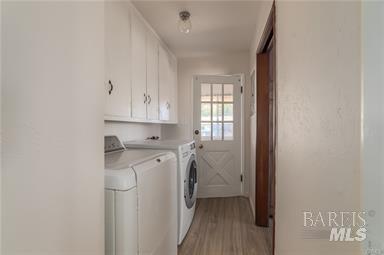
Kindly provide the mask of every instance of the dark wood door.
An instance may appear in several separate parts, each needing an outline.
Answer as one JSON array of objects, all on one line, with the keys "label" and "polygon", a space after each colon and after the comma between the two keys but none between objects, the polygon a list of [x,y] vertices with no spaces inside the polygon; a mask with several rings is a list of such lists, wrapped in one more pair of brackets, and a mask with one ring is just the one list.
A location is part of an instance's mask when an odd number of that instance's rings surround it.
[{"label": "dark wood door", "polygon": [[269,68],[269,54],[267,53],[261,53],[257,55],[257,115],[256,150],[256,225],[268,227],[269,209],[269,191],[270,177],[269,166],[270,144],[270,103]]}]

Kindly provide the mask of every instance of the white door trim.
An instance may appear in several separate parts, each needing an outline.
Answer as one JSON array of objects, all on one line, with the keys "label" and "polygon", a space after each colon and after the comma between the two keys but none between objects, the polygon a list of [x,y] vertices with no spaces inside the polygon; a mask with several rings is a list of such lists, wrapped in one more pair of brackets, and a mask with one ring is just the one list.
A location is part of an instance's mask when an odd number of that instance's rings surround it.
[{"label": "white door trim", "polygon": [[[245,114],[244,116],[245,108],[245,102],[244,97],[245,85],[244,87],[245,81],[245,75],[243,74],[236,74],[240,76],[241,82],[242,92],[240,96],[241,103],[241,173],[243,177],[243,180],[241,184],[241,194],[243,195],[247,195],[249,194],[245,194],[245,185],[246,178],[249,178],[249,170],[247,175],[245,175],[245,136],[244,138],[245,130]],[[247,183],[249,183],[249,180],[247,180]]]},{"label": "white door trim", "polygon": [[[194,117],[195,117],[195,103],[194,97],[195,99],[194,92],[195,80],[199,77],[204,77],[204,79],[208,79],[212,78],[212,79],[218,76],[229,77],[236,77],[240,78],[240,85],[242,88],[242,92],[240,95],[240,104],[241,118],[240,123],[241,127],[240,136],[241,137],[240,144],[241,149],[240,156],[241,165],[240,167],[241,175],[243,176],[243,180],[240,185],[241,194],[242,196],[246,195],[245,184],[246,183],[245,178],[249,178],[249,174],[245,175],[245,140],[244,136],[245,132],[245,102],[244,97],[245,85],[244,87],[245,81],[245,74],[241,73],[237,73],[239,74],[225,75],[193,75],[192,84],[192,112],[193,119],[192,122],[192,134],[195,129]],[[246,181],[249,183],[249,180]]]}]

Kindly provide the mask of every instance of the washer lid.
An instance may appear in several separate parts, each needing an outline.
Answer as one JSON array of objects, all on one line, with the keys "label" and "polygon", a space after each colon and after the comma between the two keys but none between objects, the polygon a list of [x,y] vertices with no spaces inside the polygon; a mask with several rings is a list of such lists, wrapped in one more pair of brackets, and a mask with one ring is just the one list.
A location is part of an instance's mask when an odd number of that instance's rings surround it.
[{"label": "washer lid", "polygon": [[106,189],[121,190],[121,191],[128,190],[136,186],[136,175],[133,167],[146,161],[156,158],[165,154],[166,152],[161,151],[157,150],[126,150],[122,151],[118,151],[105,154],[105,181],[104,179]]},{"label": "washer lid", "polygon": [[163,155],[167,152],[164,151],[152,150],[125,149],[127,150],[115,152],[105,154],[105,169],[114,170],[126,169],[143,162]]},{"label": "washer lid", "polygon": [[181,146],[190,144],[195,142],[192,140],[135,140],[133,141],[128,141],[124,142],[124,145],[128,148],[147,148],[166,149],[171,149],[176,150]]},{"label": "washer lid", "polygon": [[104,185],[105,183],[105,189],[110,189],[114,190],[125,191],[133,188],[136,187],[136,175],[133,169],[131,168],[127,168],[129,169],[117,170],[110,170],[106,169],[105,172]]}]

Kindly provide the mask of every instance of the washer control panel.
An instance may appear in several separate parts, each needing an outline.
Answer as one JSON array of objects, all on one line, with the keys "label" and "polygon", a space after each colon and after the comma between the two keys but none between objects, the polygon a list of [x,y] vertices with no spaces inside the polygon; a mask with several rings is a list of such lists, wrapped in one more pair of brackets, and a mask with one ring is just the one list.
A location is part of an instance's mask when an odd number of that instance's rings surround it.
[{"label": "washer control panel", "polygon": [[194,154],[195,152],[195,142],[189,142],[191,143],[184,144],[184,145],[180,147],[179,152],[181,154],[182,158],[189,158],[191,154]]},{"label": "washer control panel", "polygon": [[125,148],[118,138],[117,136],[105,136],[104,139],[104,149],[105,153],[117,151],[121,151],[126,149]]}]

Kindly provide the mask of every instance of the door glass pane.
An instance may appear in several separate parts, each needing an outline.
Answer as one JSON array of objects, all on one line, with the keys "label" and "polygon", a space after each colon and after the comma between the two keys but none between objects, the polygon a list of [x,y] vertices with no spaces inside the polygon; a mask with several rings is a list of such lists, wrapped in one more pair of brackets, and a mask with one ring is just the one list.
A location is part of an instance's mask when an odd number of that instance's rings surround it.
[{"label": "door glass pane", "polygon": [[212,100],[214,102],[221,102],[222,100],[222,84],[212,84],[212,91],[213,95]]},{"label": "door glass pane", "polygon": [[233,121],[233,104],[224,104],[224,121]]},{"label": "door glass pane", "polygon": [[209,103],[201,103],[201,121],[211,121],[211,104]]},{"label": "door glass pane", "polygon": [[224,84],[224,101],[227,102],[233,102],[233,85],[231,84]]},{"label": "door glass pane", "polygon": [[224,140],[233,140],[233,123],[224,123]]},{"label": "door glass pane", "polygon": [[222,123],[212,123],[212,140],[222,140]]},{"label": "door glass pane", "polygon": [[205,141],[207,140],[211,140],[211,123],[206,123],[202,122],[201,125],[201,140]]},{"label": "door glass pane", "polygon": [[215,121],[222,121],[222,104],[212,104],[212,120]]},{"label": "door glass pane", "polygon": [[201,101],[203,102],[207,102],[211,101],[211,85],[209,84],[201,84]]}]

